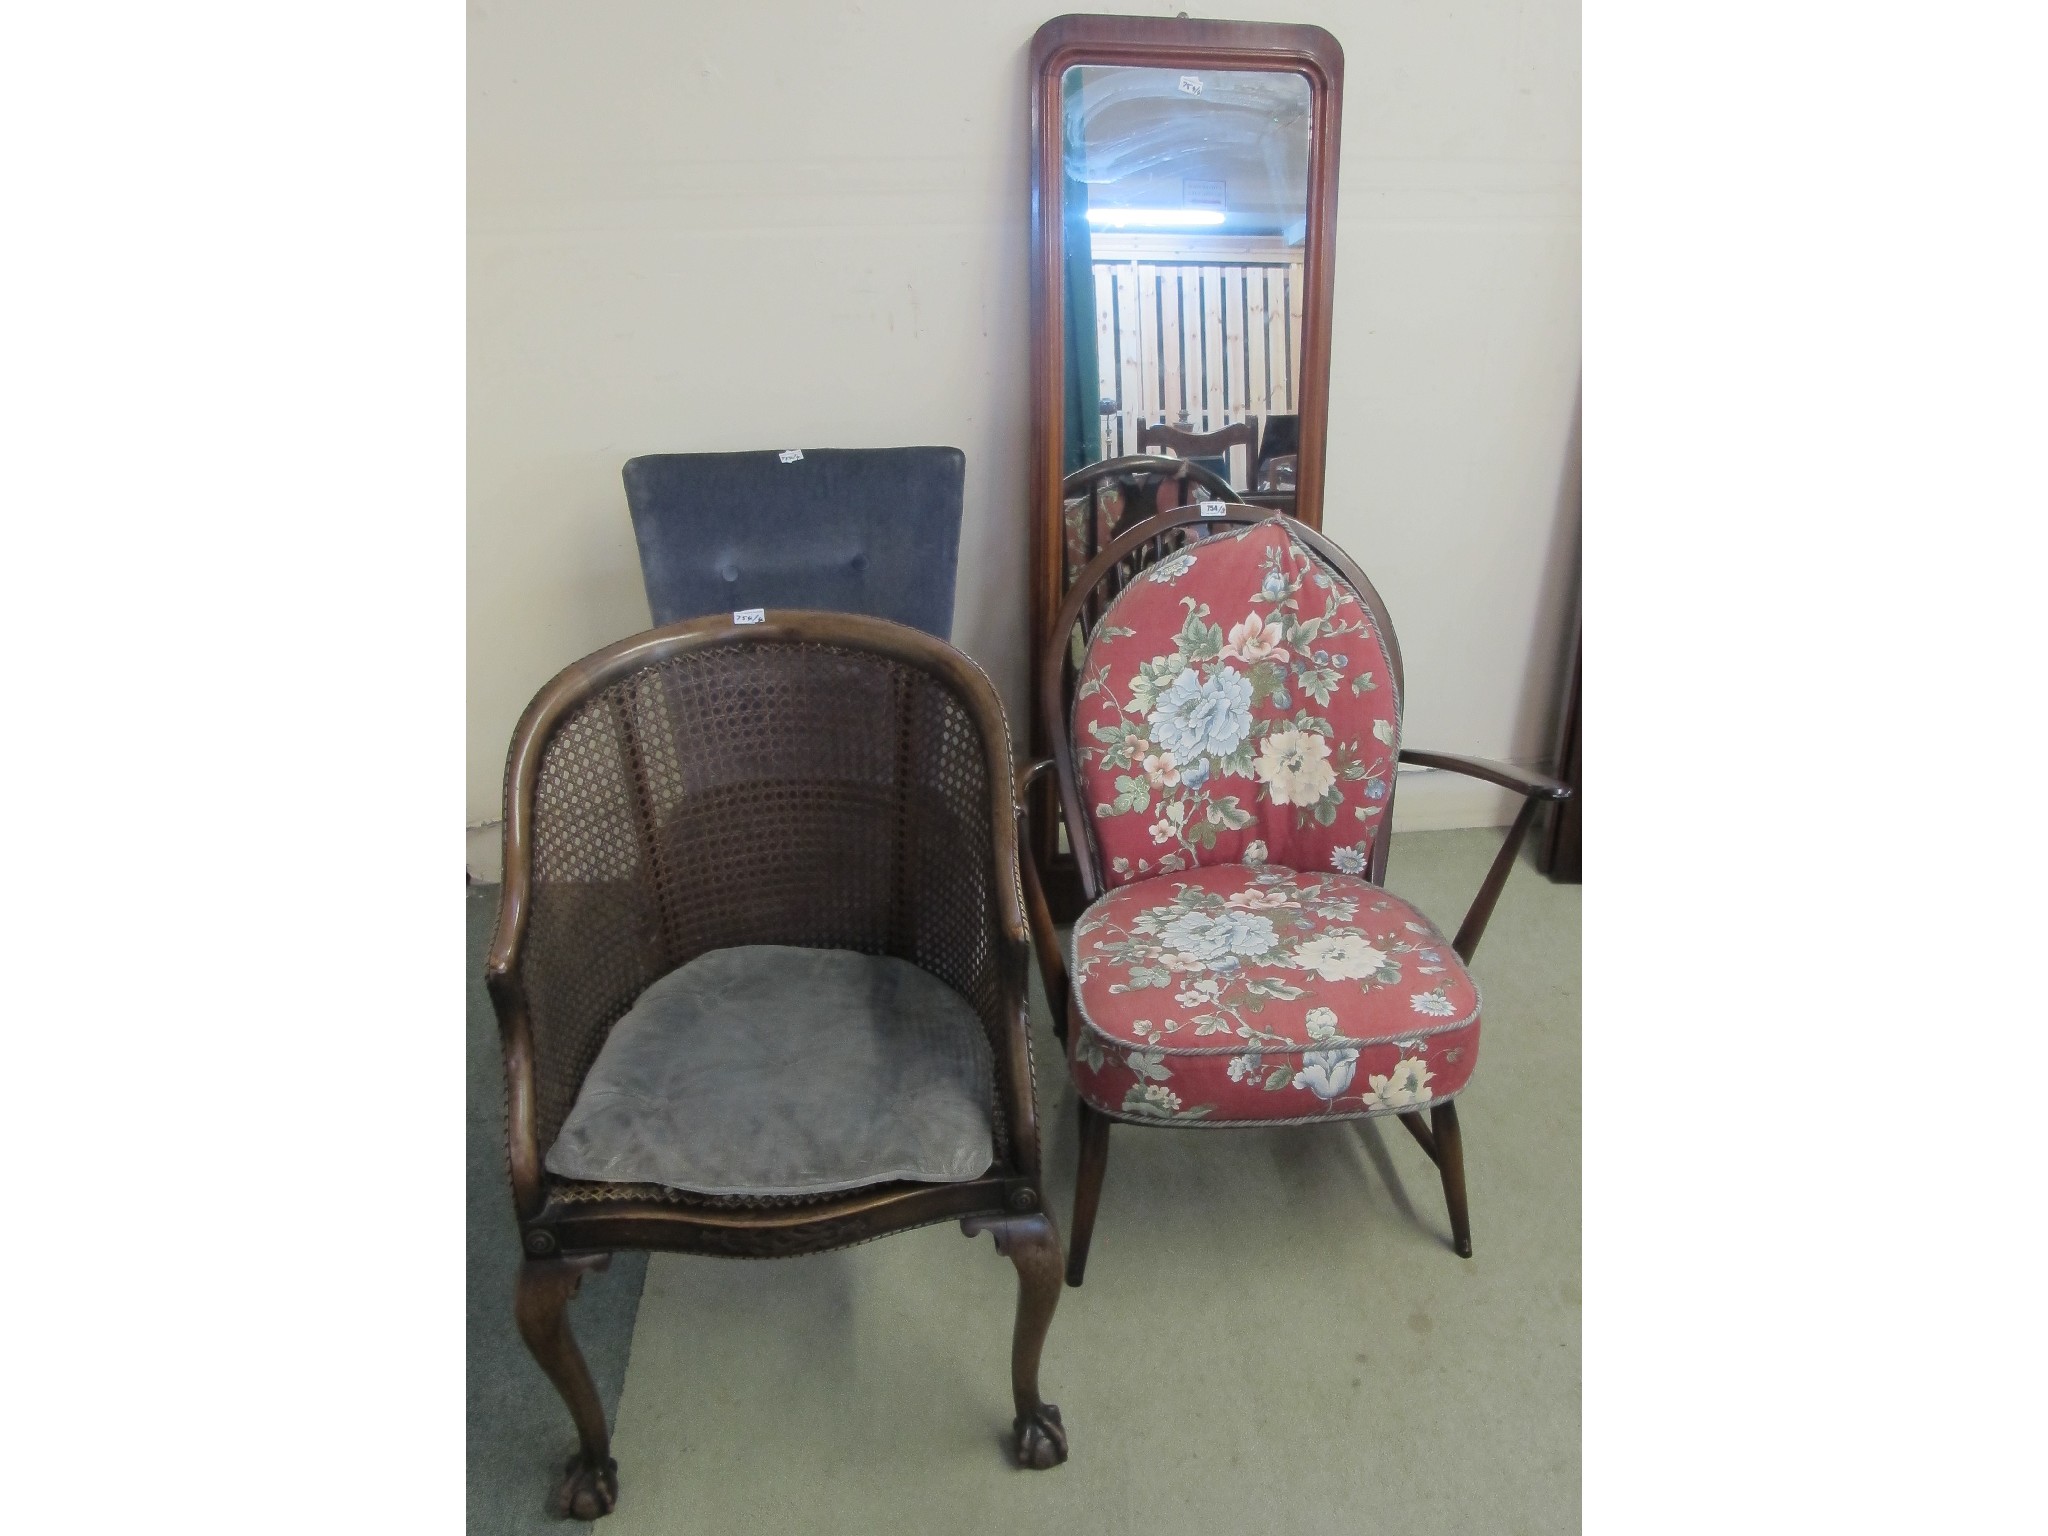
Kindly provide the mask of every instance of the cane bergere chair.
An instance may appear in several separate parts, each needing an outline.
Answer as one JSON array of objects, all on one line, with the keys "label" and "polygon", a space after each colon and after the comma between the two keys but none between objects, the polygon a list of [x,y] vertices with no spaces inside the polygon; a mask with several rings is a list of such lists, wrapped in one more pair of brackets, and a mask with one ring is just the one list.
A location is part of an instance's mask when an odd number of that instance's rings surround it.
[{"label": "cane bergere chair", "polygon": [[[1136,524],[1110,543],[1072,586],[1043,661],[1040,707],[1053,756],[1019,771],[1019,802],[1038,774],[1052,770],[1087,903],[1063,958],[1035,870],[1025,867],[1037,951],[1080,1103],[1081,1147],[1066,1280],[1082,1283],[1113,1123],[1204,1129],[1396,1116],[1440,1170],[1456,1252],[1472,1254],[1455,1099],[1477,1063],[1480,994],[1466,970],[1538,804],[1569,792],[1546,777],[1497,763],[1400,747],[1402,659],[1382,602],[1362,572],[1330,541],[1291,518],[1248,506],[1177,509]],[[1448,943],[1422,913],[1383,888],[1397,762],[1468,774],[1520,792],[1525,801],[1454,941]]]},{"label": "cane bergere chair", "polygon": [[618,1486],[603,1410],[564,1310],[583,1274],[623,1248],[759,1258],[816,1253],[944,1220],[991,1233],[1020,1276],[1012,1359],[1015,1451],[1023,1465],[1048,1468],[1067,1456],[1059,1411],[1038,1398],[1038,1360],[1059,1292],[1060,1240],[1043,1196],[1027,1013],[1027,957],[1006,722],[991,684],[965,655],[910,628],[864,616],[772,610],[757,624],[697,618],[625,640],[569,667],[539,693],[516,728],[507,765],[503,902],[486,972],[504,1047],[511,1187],[525,1253],[515,1289],[519,1331],[571,1411],[581,1442],[554,1495],[557,1511],[590,1520],[613,1508]]}]

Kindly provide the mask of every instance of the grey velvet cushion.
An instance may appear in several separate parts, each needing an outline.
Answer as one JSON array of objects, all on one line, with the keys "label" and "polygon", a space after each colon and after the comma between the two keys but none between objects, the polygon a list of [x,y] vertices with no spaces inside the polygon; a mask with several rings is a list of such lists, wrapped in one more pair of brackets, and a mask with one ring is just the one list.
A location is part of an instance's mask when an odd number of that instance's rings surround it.
[{"label": "grey velvet cushion", "polygon": [[714,950],[673,971],[647,989],[612,1030],[545,1162],[556,1175],[583,1180],[649,1182],[703,1194],[815,1194],[896,1179],[951,1183],[978,1177],[993,1163],[991,1054],[975,1008],[947,985],[905,961],[842,951],[763,945]]}]

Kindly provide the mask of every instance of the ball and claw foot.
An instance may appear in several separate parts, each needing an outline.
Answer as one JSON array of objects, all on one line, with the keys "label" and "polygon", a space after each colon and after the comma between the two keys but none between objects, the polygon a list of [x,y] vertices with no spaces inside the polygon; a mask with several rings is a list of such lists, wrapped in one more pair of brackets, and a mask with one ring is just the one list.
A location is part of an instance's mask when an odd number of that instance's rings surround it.
[{"label": "ball and claw foot", "polygon": [[593,1521],[612,1512],[616,1506],[618,1494],[617,1465],[615,1458],[605,1457],[601,1463],[593,1463],[580,1451],[570,1459],[550,1501],[550,1511],[556,1518]]},{"label": "ball and claw foot", "polygon": [[1015,1451],[1020,1466],[1032,1469],[1047,1469],[1065,1462],[1068,1457],[1068,1444],[1058,1408],[1051,1404],[1044,1404],[1035,1414],[1014,1420]]}]

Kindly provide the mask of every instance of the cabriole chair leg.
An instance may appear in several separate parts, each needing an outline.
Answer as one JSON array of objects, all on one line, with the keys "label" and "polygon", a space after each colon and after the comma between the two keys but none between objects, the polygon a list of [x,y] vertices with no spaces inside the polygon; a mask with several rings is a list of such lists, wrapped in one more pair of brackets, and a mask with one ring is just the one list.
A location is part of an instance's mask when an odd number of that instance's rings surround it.
[{"label": "cabriole chair leg", "polygon": [[998,1251],[1012,1260],[1019,1277],[1019,1294],[1013,1338],[1012,1366],[1014,1451],[1020,1466],[1041,1470],[1063,1463],[1068,1457],[1067,1438],[1057,1406],[1043,1402],[1039,1394],[1039,1369],[1043,1346],[1060,1294],[1061,1257],[1058,1236],[1050,1216],[1042,1213],[1023,1217],[1003,1218],[969,1217],[961,1225],[970,1236],[985,1231],[992,1233]]},{"label": "cabriole chair leg", "polygon": [[552,1494],[551,1510],[556,1516],[592,1521],[613,1511],[618,1497],[617,1466],[609,1451],[608,1431],[600,1397],[568,1324],[566,1309],[586,1272],[607,1267],[610,1255],[593,1258],[540,1258],[523,1260],[517,1278],[515,1310],[519,1331],[530,1352],[557,1389],[574,1419],[581,1443]]},{"label": "cabriole chair leg", "polygon": [[1444,1102],[1430,1111],[1430,1126],[1435,1143],[1455,1250],[1461,1257],[1471,1257],[1473,1252],[1465,1184],[1461,1137],[1454,1102]]},{"label": "cabriole chair leg", "polygon": [[1077,1288],[1082,1284],[1106,1166],[1107,1145],[1111,1120],[1084,1102],[1079,1102],[1080,1143],[1071,1241],[1066,1268],[1066,1284]]}]

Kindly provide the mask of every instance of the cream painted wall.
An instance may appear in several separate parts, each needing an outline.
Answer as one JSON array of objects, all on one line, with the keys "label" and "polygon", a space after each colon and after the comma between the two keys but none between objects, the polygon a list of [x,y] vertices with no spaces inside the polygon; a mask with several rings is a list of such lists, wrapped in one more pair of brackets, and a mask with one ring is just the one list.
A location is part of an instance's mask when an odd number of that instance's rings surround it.
[{"label": "cream painted wall", "polygon": [[[652,452],[949,443],[968,456],[955,641],[988,668],[1019,726],[1026,674],[1027,52],[1032,32],[1058,9],[1040,0],[751,0],[743,6],[668,0],[471,0],[470,16],[469,820],[496,820],[507,738],[527,699],[559,667],[650,622],[618,474],[626,457]],[[1346,50],[1327,529],[1376,578],[1405,648],[1411,743],[1535,762],[1545,757],[1576,572],[1576,399],[1579,364],[1579,47],[1576,3],[1241,0],[1230,17],[1322,24]],[[1498,819],[1498,798],[1403,781],[1404,822],[1479,823]]]}]

